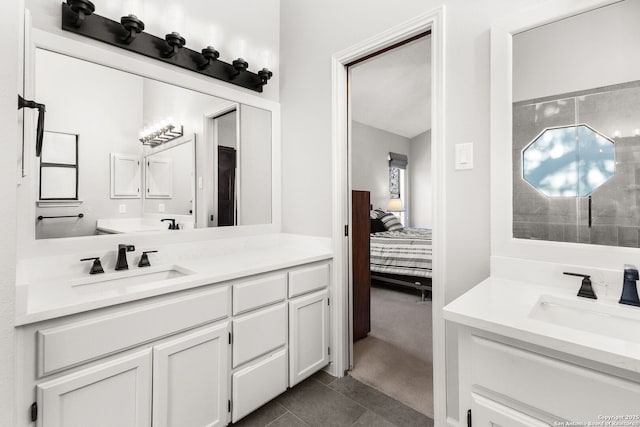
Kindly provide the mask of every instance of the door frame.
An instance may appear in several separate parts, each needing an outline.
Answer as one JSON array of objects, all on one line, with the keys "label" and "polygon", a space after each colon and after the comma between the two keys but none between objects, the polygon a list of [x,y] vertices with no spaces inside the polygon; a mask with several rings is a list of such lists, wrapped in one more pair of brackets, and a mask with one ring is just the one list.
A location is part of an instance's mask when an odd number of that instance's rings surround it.
[{"label": "door frame", "polygon": [[[222,107],[205,112],[203,116],[204,143],[202,148],[205,160],[205,165],[203,165],[201,170],[207,171],[206,162],[212,161],[213,166],[206,176],[202,176],[197,171],[198,181],[202,178],[204,182],[204,186],[198,190],[208,191],[217,188],[217,169],[218,155],[217,151],[218,143],[218,135],[216,119],[235,110],[237,115],[236,120],[236,153],[239,153],[240,145],[240,104],[235,102],[230,102]],[[203,206],[202,224],[208,227],[217,227],[218,221],[218,206],[217,191],[214,190],[211,202],[214,215],[214,226],[209,225],[209,217],[211,213],[208,209],[210,204],[208,198],[210,194],[205,194]],[[236,203],[235,210],[237,213],[238,208],[237,204],[239,187],[239,166],[237,163],[236,176]]]},{"label": "door frame", "polygon": [[335,302],[332,315],[332,333],[335,358],[330,368],[331,373],[341,377],[350,366],[353,352],[352,333],[352,288],[349,265],[351,245],[350,232],[345,237],[345,225],[350,227],[351,219],[351,153],[349,128],[347,65],[370,54],[377,52],[431,29],[432,57],[431,65],[432,117],[432,155],[433,219],[433,280],[435,284],[432,295],[434,406],[435,425],[446,425],[445,323],[442,313],[445,302],[445,244],[445,152],[445,79],[445,33],[444,29],[445,9],[443,5],[334,54],[332,58],[332,144],[333,174],[332,181],[334,198],[332,230],[334,255],[333,262],[332,298]]}]

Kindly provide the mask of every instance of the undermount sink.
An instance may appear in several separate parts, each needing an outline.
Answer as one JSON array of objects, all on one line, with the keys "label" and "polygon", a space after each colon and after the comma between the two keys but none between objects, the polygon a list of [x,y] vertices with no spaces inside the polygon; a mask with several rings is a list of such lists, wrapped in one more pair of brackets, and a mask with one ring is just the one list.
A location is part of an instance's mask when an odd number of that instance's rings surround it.
[{"label": "undermount sink", "polygon": [[546,295],[542,295],[529,315],[530,318],[569,328],[629,341],[640,343],[640,308],[637,313],[629,311],[637,309],[621,306],[601,304],[594,301],[577,301]]},{"label": "undermount sink", "polygon": [[143,288],[149,285],[160,286],[170,280],[183,277],[194,274],[194,272],[176,265],[153,267],[102,274],[80,280],[71,285],[76,292],[85,293],[96,292],[111,289],[122,289]]}]

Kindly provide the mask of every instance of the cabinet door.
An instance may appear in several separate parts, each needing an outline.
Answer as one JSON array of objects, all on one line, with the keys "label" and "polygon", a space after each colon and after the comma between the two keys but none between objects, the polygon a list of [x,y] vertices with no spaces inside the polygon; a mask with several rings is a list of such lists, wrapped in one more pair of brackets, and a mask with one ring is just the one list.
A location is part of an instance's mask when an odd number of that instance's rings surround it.
[{"label": "cabinet door", "polygon": [[272,354],[267,358],[246,367],[236,372],[232,376],[233,414],[232,421],[235,422],[257,409],[280,394],[286,391],[287,387],[287,364],[286,349],[282,349]]},{"label": "cabinet door", "polygon": [[329,321],[328,290],[325,290],[291,300],[289,304],[290,362],[290,387],[305,379],[329,363]]},{"label": "cabinet door", "polygon": [[494,401],[474,393],[472,393],[472,425],[475,427],[547,427],[551,425]]},{"label": "cabinet door", "polygon": [[102,364],[37,385],[38,400],[42,412],[38,419],[38,427],[83,427],[87,426],[98,427],[135,427],[150,426],[151,404],[151,349],[147,349],[134,354]]},{"label": "cabinet door", "polygon": [[227,404],[228,400],[228,360],[229,344],[228,340],[229,322],[222,323],[154,347],[153,376],[153,427],[221,426],[227,424],[228,414]]}]

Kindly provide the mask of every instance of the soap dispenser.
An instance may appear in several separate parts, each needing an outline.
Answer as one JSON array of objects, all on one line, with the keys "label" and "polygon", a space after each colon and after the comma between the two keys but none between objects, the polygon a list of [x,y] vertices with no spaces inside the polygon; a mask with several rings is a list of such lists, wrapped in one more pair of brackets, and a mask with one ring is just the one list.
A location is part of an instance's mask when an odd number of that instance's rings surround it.
[{"label": "soap dispenser", "polygon": [[637,269],[633,268],[625,268],[624,273],[623,291],[619,303],[624,304],[636,306],[640,306],[640,301],[637,290],[636,281],[639,280],[639,274]]}]

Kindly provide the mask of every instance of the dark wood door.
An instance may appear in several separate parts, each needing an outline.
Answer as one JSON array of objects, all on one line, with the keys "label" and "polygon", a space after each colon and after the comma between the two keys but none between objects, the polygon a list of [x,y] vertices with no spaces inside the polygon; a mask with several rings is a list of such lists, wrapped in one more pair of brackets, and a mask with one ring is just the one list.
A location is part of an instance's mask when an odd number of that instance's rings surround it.
[{"label": "dark wood door", "polygon": [[236,224],[235,211],[235,184],[236,162],[236,150],[230,147],[218,146],[218,226],[232,226]]},{"label": "dark wood door", "polygon": [[367,191],[360,191],[352,190],[352,272],[353,294],[353,335],[354,341],[366,337],[370,330],[370,285],[371,281],[370,264],[370,193]]}]

